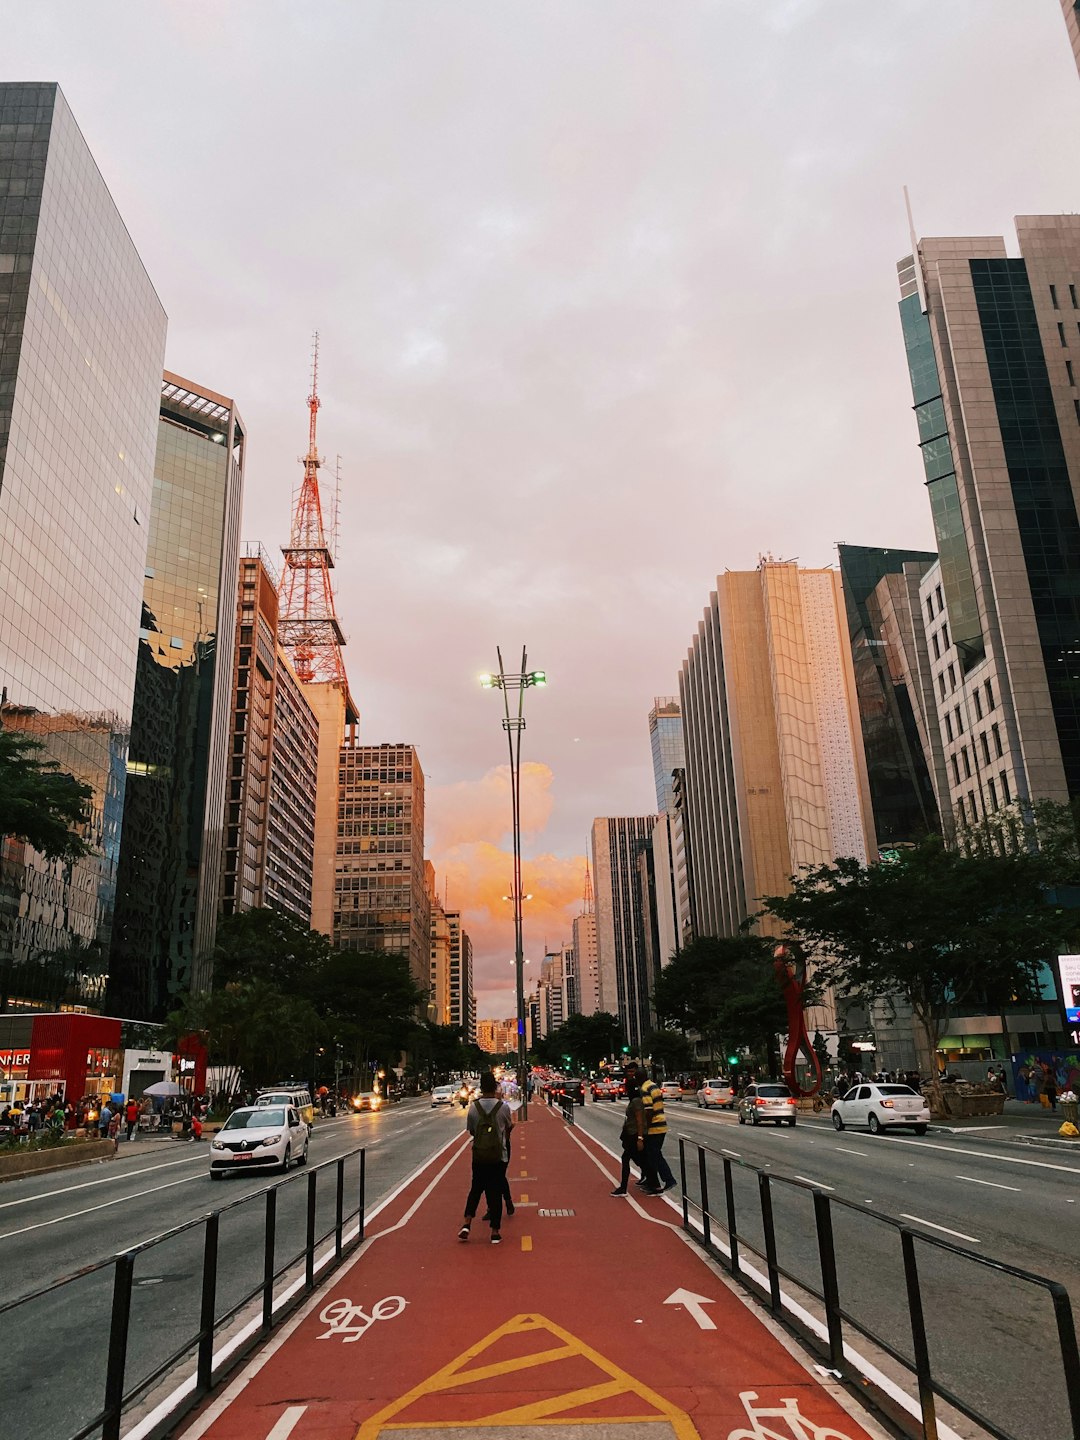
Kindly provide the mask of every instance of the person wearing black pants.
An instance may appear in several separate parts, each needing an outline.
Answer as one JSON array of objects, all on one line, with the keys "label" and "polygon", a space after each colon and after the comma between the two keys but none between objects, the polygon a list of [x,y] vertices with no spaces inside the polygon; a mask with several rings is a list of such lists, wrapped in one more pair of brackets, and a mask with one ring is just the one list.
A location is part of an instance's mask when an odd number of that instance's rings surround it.
[{"label": "person wearing black pants", "polygon": [[644,1109],[637,1086],[627,1082],[628,1102],[621,1135],[622,1142],[621,1173],[619,1185],[610,1192],[614,1197],[627,1195],[632,1164],[637,1164],[641,1169],[643,1177],[647,1174],[647,1159]]},{"label": "person wearing black pants", "polygon": [[[481,1076],[480,1097],[469,1106],[466,1128],[473,1137],[472,1181],[458,1238],[463,1241],[468,1240],[481,1195],[485,1196],[492,1243],[500,1243],[504,1188],[508,1188],[506,1179],[512,1118],[509,1106],[498,1097],[496,1079],[490,1071]],[[497,1135],[491,1154],[486,1153],[490,1130],[487,1121],[493,1121]]]}]

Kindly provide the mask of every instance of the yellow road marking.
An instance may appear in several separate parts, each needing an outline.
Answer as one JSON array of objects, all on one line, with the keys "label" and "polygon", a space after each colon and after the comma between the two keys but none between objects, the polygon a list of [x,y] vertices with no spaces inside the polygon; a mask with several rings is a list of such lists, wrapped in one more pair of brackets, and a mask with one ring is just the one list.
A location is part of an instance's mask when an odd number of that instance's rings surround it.
[{"label": "yellow road marking", "polygon": [[523,1192],[519,1198],[519,1204],[529,1204],[529,1198],[528,1194]]},{"label": "yellow road marking", "polygon": [[519,1173],[519,1178],[528,1178],[528,1174],[527,1170],[523,1169]]},{"label": "yellow road marking", "polygon": [[531,1236],[526,1235],[521,1237],[521,1248],[523,1252],[531,1252],[533,1247]]}]

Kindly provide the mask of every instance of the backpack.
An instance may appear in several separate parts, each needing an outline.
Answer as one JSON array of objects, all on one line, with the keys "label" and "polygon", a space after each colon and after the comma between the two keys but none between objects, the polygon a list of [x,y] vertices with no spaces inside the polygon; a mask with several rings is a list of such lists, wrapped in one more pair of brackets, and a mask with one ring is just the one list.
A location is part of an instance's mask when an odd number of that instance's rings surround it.
[{"label": "backpack", "polygon": [[497,1121],[504,1103],[500,1100],[490,1112],[485,1111],[479,1100],[474,1101],[477,1110],[478,1120],[473,1139],[473,1159],[480,1163],[501,1163],[503,1159],[503,1151],[501,1135]]}]

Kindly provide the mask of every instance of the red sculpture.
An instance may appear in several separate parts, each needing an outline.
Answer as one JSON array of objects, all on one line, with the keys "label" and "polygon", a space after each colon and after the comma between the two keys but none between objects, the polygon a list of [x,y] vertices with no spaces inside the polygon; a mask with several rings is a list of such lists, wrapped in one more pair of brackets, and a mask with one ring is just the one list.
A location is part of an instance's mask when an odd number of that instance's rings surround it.
[{"label": "red sculpture", "polygon": [[[820,1092],[822,1085],[822,1072],[820,1060],[812,1045],[805,1023],[804,994],[806,986],[807,962],[801,946],[796,942],[788,941],[777,944],[773,952],[775,973],[784,995],[788,1018],[788,1038],[782,1066],[784,1077],[793,1094],[803,1097],[810,1097]],[[796,1061],[801,1051],[805,1056],[813,1076],[811,1083],[807,1089],[800,1084],[796,1073]]]}]

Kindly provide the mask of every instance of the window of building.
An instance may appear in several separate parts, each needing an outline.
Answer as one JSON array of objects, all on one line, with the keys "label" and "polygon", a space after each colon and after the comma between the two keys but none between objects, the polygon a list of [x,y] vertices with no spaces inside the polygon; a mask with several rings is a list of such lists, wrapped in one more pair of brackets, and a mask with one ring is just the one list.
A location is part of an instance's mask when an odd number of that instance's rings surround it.
[{"label": "window of building", "polygon": [[944,649],[948,649],[950,645],[948,622],[943,622],[942,629],[942,641]]},{"label": "window of building", "polygon": [[935,660],[940,659],[940,649],[938,636],[936,632],[932,637],[932,645],[934,657]]},{"label": "window of building", "polygon": [[975,690],[973,698],[977,719],[982,720],[983,716],[982,706],[980,694],[978,690]]},{"label": "window of building", "polygon": [[956,673],[954,664],[950,663],[948,667],[948,676],[950,691],[955,691],[956,687]]},{"label": "window of building", "polygon": [[995,707],[995,703],[994,694],[991,681],[987,680],[984,685],[984,689],[986,697],[987,709],[991,712]]},{"label": "window of building", "polygon": [[1060,344],[1063,347],[1067,346],[1067,342],[1065,334],[1065,328],[1063,323],[1059,322],[1057,326]]},{"label": "window of building", "polygon": [[972,774],[968,749],[965,744],[961,751],[964,774],[965,778],[970,779]]},{"label": "window of building", "polygon": [[1057,289],[1054,284],[1050,284],[1049,289],[1051,299],[1053,308],[1056,310],[1061,309],[1058,302]]},{"label": "window of building", "polygon": [[1066,360],[1066,369],[1069,385],[1075,387],[1076,383],[1074,375],[1072,360]]},{"label": "window of building", "polygon": [[1002,795],[1004,804],[1011,804],[1011,795],[1006,772],[1002,771],[999,777]]},{"label": "window of building", "polygon": [[946,684],[944,674],[939,674],[938,679],[941,700],[946,699]]},{"label": "window of building", "polygon": [[951,743],[953,740],[953,730],[951,717],[946,714],[944,723],[947,739]]},{"label": "window of building", "polygon": [[927,596],[926,605],[928,620],[932,622],[934,618],[934,615],[932,597]]},{"label": "window of building", "polygon": [[999,727],[996,723],[991,726],[991,731],[994,743],[996,757],[1000,759],[1003,755],[1003,750]]},{"label": "window of building", "polygon": [[1071,302],[1074,309],[1080,308],[1080,303],[1078,303],[1077,290],[1075,284],[1070,283],[1068,287],[1070,295]]},{"label": "window of building", "polygon": [[974,792],[968,792],[968,801],[970,812],[972,822],[977,822],[979,818],[979,814],[976,796]]},{"label": "window of building", "polygon": [[994,780],[991,778],[988,782],[988,790],[990,798],[991,807],[995,812],[999,808],[997,792]]},{"label": "window of building", "polygon": [[951,761],[953,771],[954,781],[955,785],[959,785],[961,780],[958,761],[956,754],[952,754]]},{"label": "window of building", "polygon": [[940,614],[943,609],[943,600],[942,587],[939,585],[935,587],[935,594],[937,613]]},{"label": "window of building", "polygon": [[991,756],[987,736],[984,731],[979,737],[984,760],[988,766],[991,762]]},{"label": "window of building", "polygon": [[957,707],[954,712],[955,721],[958,734],[962,735],[964,732],[963,718],[959,707]]}]

